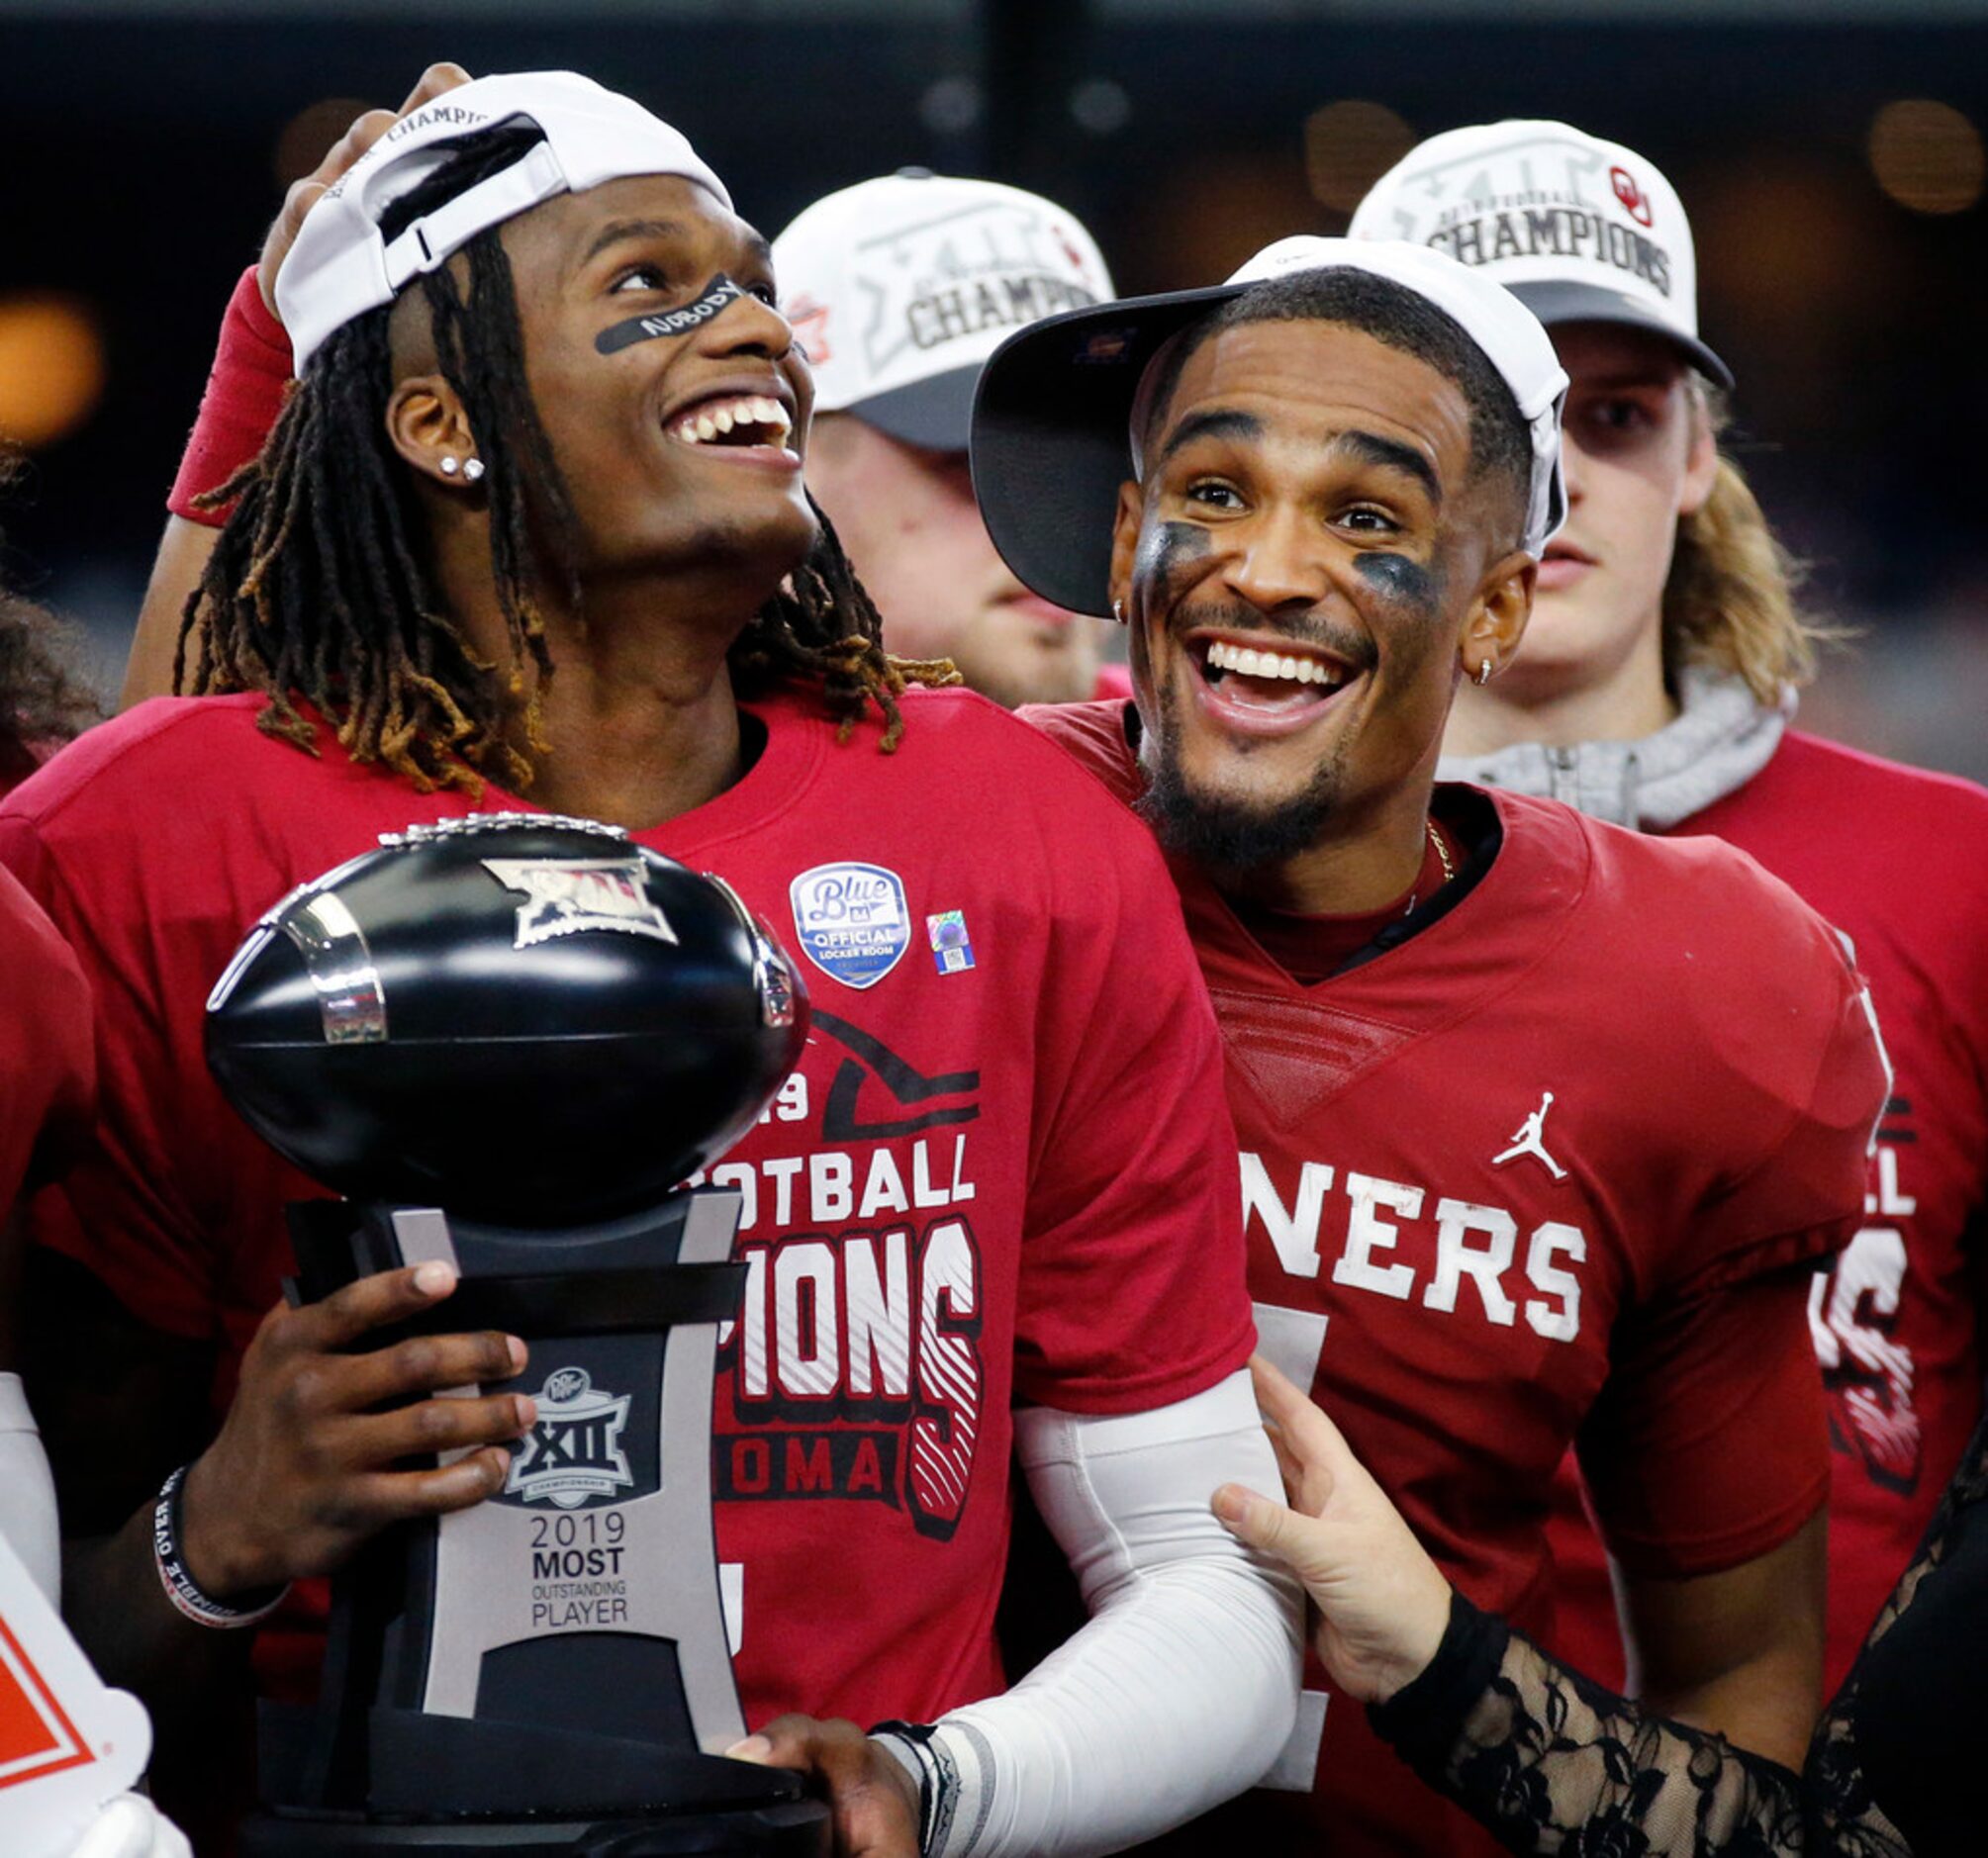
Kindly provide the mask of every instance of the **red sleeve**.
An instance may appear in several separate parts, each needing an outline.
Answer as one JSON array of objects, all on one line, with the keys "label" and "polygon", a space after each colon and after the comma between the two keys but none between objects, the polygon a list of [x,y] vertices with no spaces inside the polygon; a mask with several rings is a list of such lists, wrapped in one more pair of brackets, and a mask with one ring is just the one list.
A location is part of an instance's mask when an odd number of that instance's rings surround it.
[{"label": "red sleeve", "polygon": [[261,299],[256,266],[250,264],[238,281],[228,306],[206,391],[166,505],[172,513],[212,528],[224,525],[226,509],[203,509],[197,499],[227,484],[240,468],[258,455],[279,415],[292,373],[292,348],[287,332]]},{"label": "red sleeve", "polygon": [[1236,1144],[1224,1094],[1219,1037],[1171,882],[1145,829],[1100,793],[1071,826],[1085,842],[1082,866],[1058,854],[1057,929],[1045,995],[1038,1003],[1040,1065],[1034,1157],[1027,1200],[1016,1343],[1016,1393],[1022,1399],[1084,1413],[1137,1412],[1188,1398],[1244,1364],[1255,1339],[1246,1283]]},{"label": "red sleeve", "polygon": [[1661,1242],[1645,1295],[1619,1318],[1611,1340],[1609,1376],[1578,1445],[1603,1537],[1627,1569],[1677,1578],[1733,1568],[1785,1542],[1824,1503],[1830,1476],[1826,1410],[1806,1312],[1813,1270],[1848,1243],[1861,1219],[1873,1133],[1890,1083],[1867,993],[1839,937],[1783,885],[1722,848],[1702,854],[1694,924],[1663,1001],[1672,1050],[1686,1055],[1667,1103],[1651,1105],[1679,1142],[1678,1195],[1655,1223]]},{"label": "red sleeve", "polygon": [[179,1200],[176,1170],[152,1159],[184,1153],[202,1138],[177,1126],[174,1115],[190,1094],[185,1078],[205,1082],[198,1048],[190,1052],[178,1049],[187,1015],[170,1011],[145,953],[154,940],[130,901],[143,893],[131,873],[99,873],[95,889],[73,883],[48,851],[29,817],[0,813],[0,859],[47,913],[72,950],[96,1024],[97,1116],[93,1133],[60,1183],[39,1194],[31,1207],[30,1239],[69,1255],[92,1272],[141,1320],[172,1334],[205,1341],[216,1333],[215,1258],[203,1225]]},{"label": "red sleeve", "polygon": [[1813,916],[1807,926],[1806,975],[1760,983],[1773,1009],[1733,1015],[1725,1032],[1724,1062],[1736,1072],[1752,1074],[1763,1095],[1769,1076],[1782,1078],[1773,1117],[1759,1119],[1761,1142],[1733,1177],[1717,1183],[1691,1216],[1690,1243],[1678,1249],[1684,1264],[1667,1285],[1672,1296],[1707,1291],[1794,1263],[1825,1262],[1848,1244],[1861,1220],[1875,1130],[1892,1081],[1868,991],[1833,931]]},{"label": "red sleeve", "polygon": [[1826,1408],[1808,1326],[1809,1270],[1795,1267],[1630,1316],[1617,1329],[1610,1377],[1583,1427],[1576,1448],[1602,1535],[1613,1555],[1632,1573],[1674,1579],[1719,1572],[1758,1557],[1789,1539],[1825,1503],[1831,1476]]},{"label": "red sleeve", "polygon": [[59,1169],[87,1134],[92,1108],[94,1077],[89,993],[74,957],[21,884],[0,867],[0,1219],[25,1188]]}]

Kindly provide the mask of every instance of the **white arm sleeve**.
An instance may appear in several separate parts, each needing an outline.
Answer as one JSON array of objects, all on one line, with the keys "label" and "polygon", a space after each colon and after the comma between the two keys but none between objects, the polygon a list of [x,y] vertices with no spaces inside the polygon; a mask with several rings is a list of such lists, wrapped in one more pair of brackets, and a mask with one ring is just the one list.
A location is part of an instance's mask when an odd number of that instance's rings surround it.
[{"label": "white arm sleeve", "polygon": [[1302,1600],[1295,1581],[1236,1544],[1211,1514],[1209,1496],[1224,1481],[1281,1499],[1281,1484],[1245,1370],[1193,1398],[1143,1414],[1099,1418],[1035,1407],[1016,1414],[1017,1449],[1038,1507],[1077,1572],[1091,1620],[1008,1693],[947,1714],[915,1750],[893,1734],[881,1738],[896,1756],[937,1780],[938,1810],[927,1829],[926,1858],[1079,1858],[1121,1850],[1202,1812],[1252,1785],[1275,1761],[1294,1722],[1300,1675]]},{"label": "white arm sleeve", "polygon": [[0,1535],[12,1547],[52,1606],[59,1606],[60,1548],[55,1497],[47,1457],[18,1374],[0,1372]]}]

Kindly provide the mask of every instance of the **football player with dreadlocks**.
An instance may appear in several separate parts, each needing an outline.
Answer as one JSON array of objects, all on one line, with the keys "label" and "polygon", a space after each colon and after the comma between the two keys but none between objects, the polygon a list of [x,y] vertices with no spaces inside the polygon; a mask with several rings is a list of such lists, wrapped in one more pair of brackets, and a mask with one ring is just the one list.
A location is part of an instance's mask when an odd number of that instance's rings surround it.
[{"label": "football player with dreadlocks", "polygon": [[[0,853],[74,942],[97,997],[103,1101],[93,1149],[39,1216],[41,1327],[74,1337],[37,1393],[72,1524],[99,1536],[77,1559],[99,1664],[164,1704],[206,1687],[220,1709],[243,1690],[225,1646],[267,1618],[266,1654],[299,1653],[301,1590],[388,1522],[466,1508],[497,1491],[535,1413],[521,1342],[486,1333],[367,1348],[372,1332],[453,1289],[445,1266],[382,1273],[302,1310],[277,1307],[283,1203],[314,1190],[233,1118],[201,1062],[202,1002],[247,924],[291,888],[417,820],[541,807],[602,821],[725,880],[805,958],[815,1036],[772,1109],[711,1176],[740,1191],[748,1290],[722,1361],[712,1423],[718,1548],[730,1576],[748,1757],[813,1770],[830,1787],[842,1849],[885,1857],[1110,1849],[1199,1810],[1267,1766],[1295,1715],[1296,1591],[1221,1533],[1205,1496],[1225,1476],[1276,1489],[1244,1367],[1251,1336],[1217,1037],[1161,863],[1134,820],[1031,730],[881,650],[875,612],[801,484],[810,392],[761,240],[677,131],[581,77],[546,72],[459,86],[398,122],[310,211],[276,280],[299,376],[262,456],[217,490],[234,507],[182,624],[184,699],[141,704],[58,758],[0,808]],[[1010,1446],[1082,1577],[1093,1618],[1051,1662],[1005,1695],[992,1628],[1007,1534]],[[163,1583],[152,1524],[160,1478],[177,1494],[179,1564]]]}]

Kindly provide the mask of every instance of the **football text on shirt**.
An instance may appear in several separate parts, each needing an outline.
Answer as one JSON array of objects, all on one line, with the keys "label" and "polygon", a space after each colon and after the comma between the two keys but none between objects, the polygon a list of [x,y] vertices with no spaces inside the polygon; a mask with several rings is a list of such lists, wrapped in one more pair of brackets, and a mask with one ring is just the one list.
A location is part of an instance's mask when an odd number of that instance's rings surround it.
[{"label": "football text on shirt", "polygon": [[1865,1200],[1866,1223],[1828,1272],[1813,1279],[1809,1310],[1812,1335],[1830,1400],[1833,1445],[1859,1458],[1872,1482],[1889,1491],[1912,1492],[1922,1472],[1923,1425],[1914,1400],[1916,1365],[1912,1351],[1897,1335],[1909,1268],[1911,1225],[1919,1200],[1900,1185],[1900,1157],[1915,1139],[1910,1101],[1895,1094],[1888,1100],[1873,1159],[1874,1178]]},{"label": "football text on shirt", "polygon": [[[838,1497],[881,1502],[905,1512],[918,1533],[945,1540],[957,1528],[969,1494],[983,1402],[981,1255],[968,1211],[978,1194],[968,1163],[969,1129],[945,1126],[978,1116],[974,1071],[920,1077],[867,1034],[825,1014],[816,1019],[868,1056],[867,1067],[845,1059],[817,1118],[819,1134],[891,1129],[896,1139],[722,1162],[709,1171],[710,1185],[735,1189],[742,1199],[735,1256],[748,1266],[739,1317],[718,1330],[737,1430],[721,1430],[713,1440],[714,1493],[727,1501]],[[899,1087],[953,1103],[892,1125],[855,1114],[870,1065],[892,1073]],[[762,1124],[815,1121],[809,1078],[797,1072],[762,1117]]]}]

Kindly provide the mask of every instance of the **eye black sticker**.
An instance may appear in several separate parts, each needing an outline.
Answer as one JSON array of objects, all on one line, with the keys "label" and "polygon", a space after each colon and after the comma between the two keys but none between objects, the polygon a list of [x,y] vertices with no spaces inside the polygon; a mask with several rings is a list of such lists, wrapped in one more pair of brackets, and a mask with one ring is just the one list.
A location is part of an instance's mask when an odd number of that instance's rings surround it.
[{"label": "eye black sticker", "polygon": [[612,354],[634,343],[658,337],[679,337],[689,334],[721,313],[732,302],[748,294],[724,273],[715,274],[696,301],[679,309],[632,318],[610,326],[596,337],[596,349],[603,354]]}]

